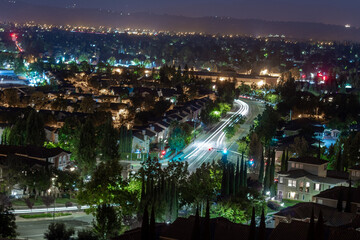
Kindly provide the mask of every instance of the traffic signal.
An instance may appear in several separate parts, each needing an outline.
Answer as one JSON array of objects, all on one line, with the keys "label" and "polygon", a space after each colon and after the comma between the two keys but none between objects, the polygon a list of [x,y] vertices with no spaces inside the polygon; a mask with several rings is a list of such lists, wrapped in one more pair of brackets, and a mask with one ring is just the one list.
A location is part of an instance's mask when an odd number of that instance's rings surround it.
[{"label": "traffic signal", "polygon": [[211,147],[209,147],[209,151],[212,151],[214,149]]},{"label": "traffic signal", "polygon": [[166,153],[166,151],[164,150],[163,151],[162,149],[161,154],[163,157]]},{"label": "traffic signal", "polygon": [[249,160],[249,165],[252,166],[254,165],[254,160],[252,159]]},{"label": "traffic signal", "polygon": [[223,154],[227,154],[227,148],[224,148],[223,150]]}]

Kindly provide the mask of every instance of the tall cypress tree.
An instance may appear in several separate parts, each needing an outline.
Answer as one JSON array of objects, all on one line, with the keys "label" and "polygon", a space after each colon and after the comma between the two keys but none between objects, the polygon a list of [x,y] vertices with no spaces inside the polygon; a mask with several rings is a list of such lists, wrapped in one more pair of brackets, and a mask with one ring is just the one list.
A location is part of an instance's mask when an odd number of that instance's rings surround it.
[{"label": "tall cypress tree", "polygon": [[320,209],[318,220],[316,225],[316,229],[315,231],[316,235],[315,239],[318,240],[324,240],[325,235],[324,230],[324,221],[322,213],[322,212]]},{"label": "tall cypress tree", "polygon": [[86,123],[82,125],[76,144],[76,159],[81,169],[83,174],[89,174],[96,166],[96,148],[95,129],[91,120],[87,118]]},{"label": "tall cypress tree", "polygon": [[149,240],[149,218],[147,206],[145,206],[143,216],[141,230],[141,240]]},{"label": "tall cypress tree", "polygon": [[262,147],[261,157],[260,164],[259,175],[258,182],[259,180],[260,184],[263,184],[264,178],[264,166],[265,168],[264,164],[265,166],[264,157],[264,152]]},{"label": "tall cypress tree", "polygon": [[248,240],[255,240],[256,234],[256,229],[255,214],[255,208],[254,206],[252,210],[252,214],[249,230],[249,236]]},{"label": "tall cypress tree", "polygon": [[197,206],[196,211],[196,213],[194,221],[194,224],[192,232],[191,240],[199,240],[200,238],[200,223],[199,210]]},{"label": "tall cypress tree", "polygon": [[265,233],[266,229],[265,220],[264,209],[262,209],[261,219],[260,222],[259,231],[258,238],[256,239],[261,240],[265,240]]},{"label": "tall cypress tree", "polygon": [[154,206],[153,204],[150,218],[150,224],[149,228],[150,240],[155,240],[156,238],[156,228],[155,215]]},{"label": "tall cypress tree", "polygon": [[270,184],[270,159],[268,158],[266,163],[266,167],[264,180],[263,191],[265,194],[268,190],[269,192]]},{"label": "tall cypress tree", "polygon": [[244,165],[243,180],[243,187],[246,188],[247,186],[247,165],[248,163],[244,161]]},{"label": "tall cypress tree", "polygon": [[237,195],[239,193],[240,181],[239,163],[239,156],[237,159],[236,169],[235,180],[235,195]]},{"label": "tall cypress tree", "polygon": [[271,162],[270,171],[270,186],[273,185],[274,181],[275,171],[275,149],[272,154]]},{"label": "tall cypress tree", "polygon": [[314,209],[312,209],[312,213],[309,225],[307,236],[307,240],[315,240],[315,230],[314,215]]},{"label": "tall cypress tree", "polygon": [[341,145],[337,156],[336,165],[336,170],[339,171],[343,171],[344,169],[343,170],[342,158],[342,154]]},{"label": "tall cypress tree", "polygon": [[102,127],[102,135],[99,146],[100,154],[101,152],[100,158],[102,161],[117,160],[118,160],[119,155],[118,154],[119,150],[118,149],[118,134],[116,130],[115,128],[114,130],[113,123],[111,117],[108,118],[108,119]]},{"label": "tall cypress tree", "polygon": [[351,187],[352,189],[351,184],[351,180],[350,178],[350,182],[349,184],[347,197],[346,204],[344,212],[351,213],[351,205],[352,193],[351,189],[352,191]]},{"label": "tall cypress tree", "polygon": [[343,208],[343,190],[341,187],[339,194],[337,202],[337,210],[340,212],[342,212]]},{"label": "tall cypress tree", "polygon": [[229,195],[233,196],[234,194],[235,196],[235,181],[234,176],[235,178],[234,173],[234,166],[231,162],[231,164],[229,164]]},{"label": "tall cypress tree", "polygon": [[226,196],[227,182],[227,171],[226,164],[223,163],[222,181],[221,188],[221,196],[224,197]]},{"label": "tall cypress tree", "polygon": [[286,153],[285,167],[285,171],[288,171],[288,166],[289,156],[289,152],[287,148]]},{"label": "tall cypress tree", "polygon": [[42,147],[44,144],[45,140],[45,136],[44,123],[40,115],[34,110],[32,110],[28,116],[28,117],[26,121],[26,127],[25,138],[26,144],[31,145]]},{"label": "tall cypress tree", "polygon": [[242,155],[240,167],[240,180],[239,182],[241,189],[244,185],[244,158],[242,153]]},{"label": "tall cypress tree", "polygon": [[287,169],[285,169],[286,165],[286,161],[285,150],[283,150],[281,160],[281,171],[287,171]]},{"label": "tall cypress tree", "polygon": [[210,209],[209,200],[207,200],[206,209],[204,224],[203,237],[202,239],[205,240],[209,240],[211,239],[210,235],[211,237],[210,226]]}]

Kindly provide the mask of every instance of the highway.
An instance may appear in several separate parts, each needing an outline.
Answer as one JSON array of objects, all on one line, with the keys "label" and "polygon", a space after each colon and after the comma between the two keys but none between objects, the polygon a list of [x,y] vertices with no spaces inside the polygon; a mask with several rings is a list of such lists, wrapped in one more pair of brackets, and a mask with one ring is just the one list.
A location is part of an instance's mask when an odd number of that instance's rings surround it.
[{"label": "highway", "polygon": [[[260,113],[263,106],[259,102],[244,100],[235,100],[234,105],[233,111],[228,113],[226,117],[220,121],[217,125],[205,134],[201,136],[183,150],[184,156],[184,160],[189,163],[189,171],[193,172],[205,162],[212,162],[213,160],[217,160],[221,158],[221,149],[227,148],[229,152],[228,159],[232,161],[237,158],[237,154],[233,154],[237,151],[237,146],[236,142],[226,144],[225,138],[225,134],[223,130],[231,123],[231,117],[241,115],[246,117],[245,123],[241,126],[240,135],[237,135],[237,139],[238,139],[246,135],[256,116]],[[208,150],[212,148],[212,150]]]}]

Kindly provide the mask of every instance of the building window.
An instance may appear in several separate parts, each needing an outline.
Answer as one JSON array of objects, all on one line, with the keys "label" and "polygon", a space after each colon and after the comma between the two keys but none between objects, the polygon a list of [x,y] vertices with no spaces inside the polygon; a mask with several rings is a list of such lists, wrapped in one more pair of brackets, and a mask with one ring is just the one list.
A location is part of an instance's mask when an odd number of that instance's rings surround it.
[{"label": "building window", "polygon": [[310,188],[310,182],[306,182],[306,186],[305,191],[306,192],[308,193]]},{"label": "building window", "polygon": [[323,204],[323,200],[321,199],[317,199],[317,203],[319,204]]},{"label": "building window", "polygon": [[299,191],[303,191],[304,186],[304,182],[301,181],[299,184]]},{"label": "building window", "polygon": [[317,182],[314,186],[314,190],[316,191],[320,191],[320,184],[318,183]]},{"label": "building window", "polygon": [[279,183],[283,183],[283,177],[280,177],[279,179]]},{"label": "building window", "polygon": [[300,166],[297,162],[296,167],[296,168],[300,168],[298,167]]},{"label": "building window", "polygon": [[357,177],[360,177],[360,171],[357,171],[356,174]]},{"label": "building window", "polygon": [[295,168],[295,163],[292,163],[291,167],[292,165],[292,168]]},{"label": "building window", "polygon": [[303,169],[303,164],[300,164],[300,169]]},{"label": "building window", "polygon": [[303,193],[302,198],[303,202],[305,199],[305,195]]},{"label": "building window", "polygon": [[288,180],[288,186],[291,187],[296,187],[296,180]]}]

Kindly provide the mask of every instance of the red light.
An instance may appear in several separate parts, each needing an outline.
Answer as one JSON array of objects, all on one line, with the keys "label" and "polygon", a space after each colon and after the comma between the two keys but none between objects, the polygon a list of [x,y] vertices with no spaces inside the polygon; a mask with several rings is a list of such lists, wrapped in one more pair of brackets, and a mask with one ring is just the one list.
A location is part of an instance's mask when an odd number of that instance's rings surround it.
[{"label": "red light", "polygon": [[323,81],[325,81],[327,80],[327,76],[323,76],[322,80],[323,78]]},{"label": "red light", "polygon": [[324,75],[322,73],[318,73],[318,77],[322,77]]},{"label": "red light", "polygon": [[306,75],[302,75],[302,78],[305,79],[306,77]]},{"label": "red light", "polygon": [[214,149],[211,147],[210,146],[209,151],[212,151]]},{"label": "red light", "polygon": [[160,152],[162,153],[160,154],[165,155],[166,153],[166,151],[164,150]]}]

